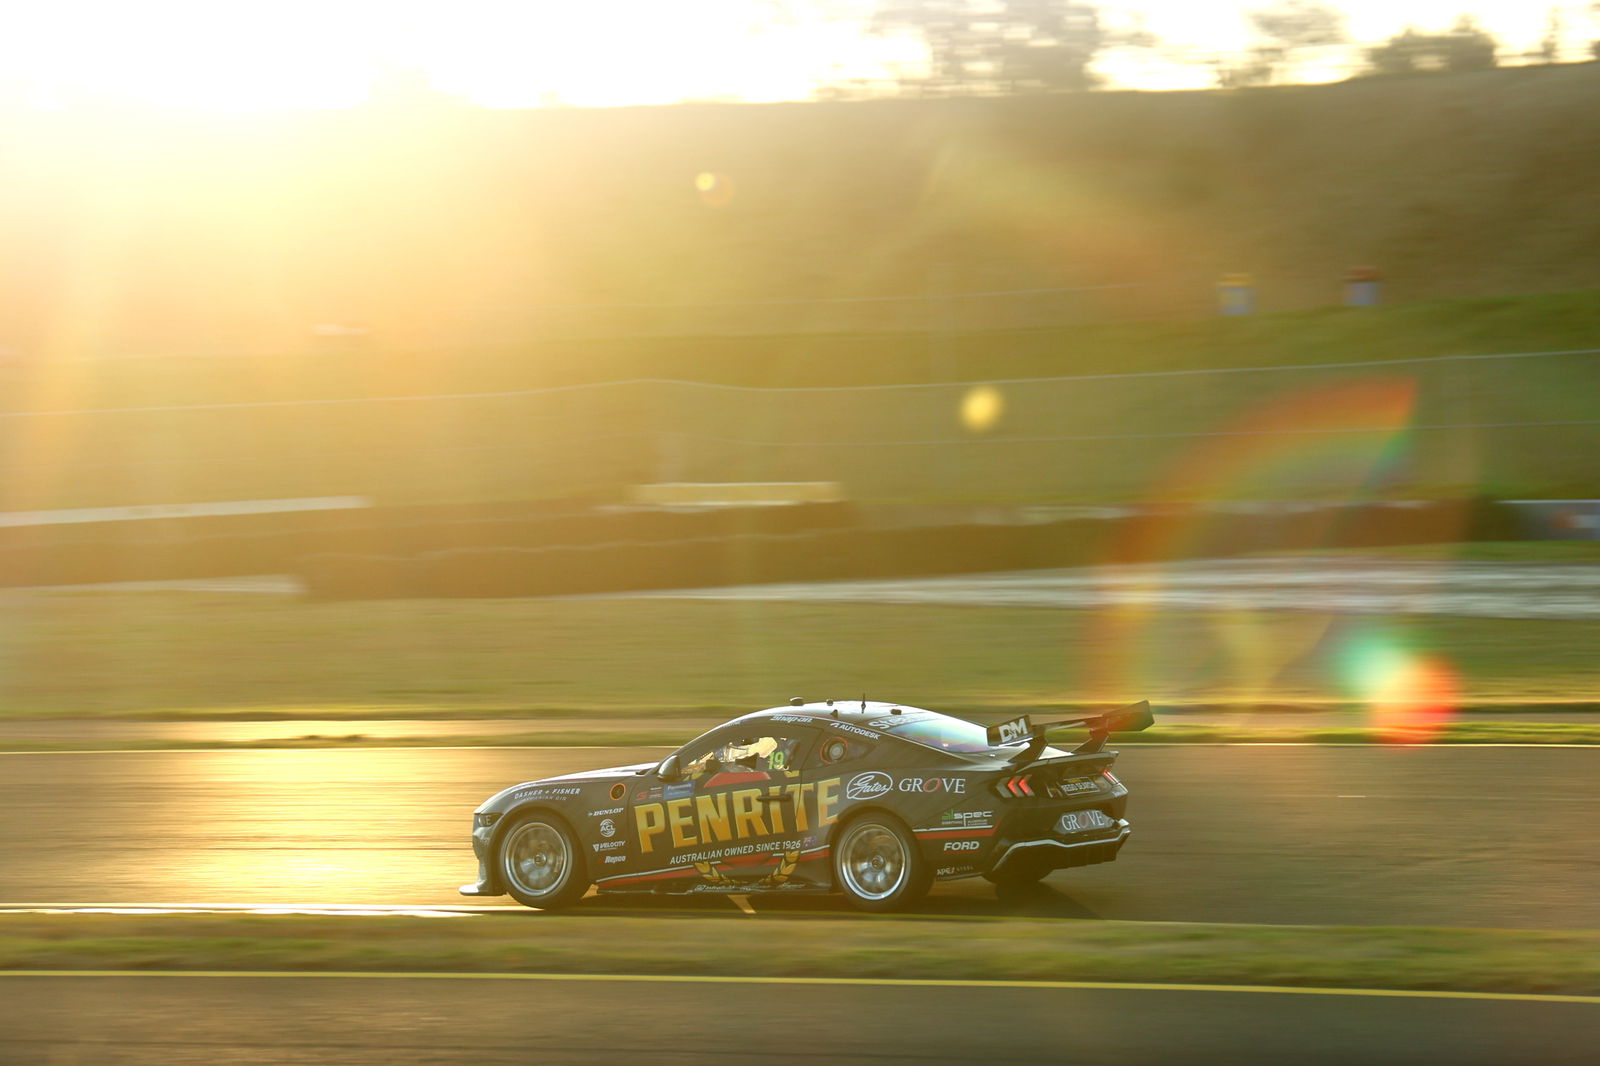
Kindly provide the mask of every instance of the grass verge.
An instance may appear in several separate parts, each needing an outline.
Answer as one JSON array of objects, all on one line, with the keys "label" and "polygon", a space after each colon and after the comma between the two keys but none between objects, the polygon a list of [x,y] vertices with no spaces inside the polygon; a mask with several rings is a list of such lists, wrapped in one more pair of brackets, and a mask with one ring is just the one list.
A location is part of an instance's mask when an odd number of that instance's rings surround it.
[{"label": "grass verge", "polygon": [[1393,927],[1363,928],[1145,923],[1026,919],[846,918],[804,915],[760,918],[763,934],[785,945],[779,951],[749,951],[752,918],[674,912],[671,920],[603,914],[548,915],[533,912],[471,917],[335,917],[284,915],[0,915],[0,969],[264,970],[313,971],[622,973],[1212,983],[1584,994],[1600,994],[1600,931],[1542,931]]},{"label": "grass verge", "polygon": [[[1405,660],[1425,660],[1450,673],[1460,704],[1471,706],[1593,700],[1600,689],[1600,622],[1433,617],[1362,617],[1303,612],[947,606],[623,599],[419,601],[311,603],[286,598],[185,592],[59,591],[9,595],[0,636],[0,718],[307,719],[519,717],[548,729],[587,732],[606,719],[705,715],[709,722],[796,696],[891,699],[959,714],[1150,698],[1152,702],[1244,706],[1343,703],[1359,697]],[[577,713],[585,724],[543,722]]]}]

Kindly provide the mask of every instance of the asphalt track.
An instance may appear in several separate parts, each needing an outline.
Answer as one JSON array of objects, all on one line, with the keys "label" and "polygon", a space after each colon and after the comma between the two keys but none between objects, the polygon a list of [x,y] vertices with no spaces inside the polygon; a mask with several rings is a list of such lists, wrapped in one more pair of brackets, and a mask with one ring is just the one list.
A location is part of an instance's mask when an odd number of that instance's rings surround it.
[{"label": "asphalt track", "polygon": [[[1054,874],[1041,886],[1002,895],[980,879],[941,885],[919,909],[924,913],[1285,924],[1430,925],[1557,929],[1600,927],[1600,851],[1592,846],[1600,812],[1600,748],[1175,746],[1128,749],[1117,767],[1132,790],[1133,838],[1117,863]],[[472,807],[498,788],[521,780],[656,757],[657,749],[361,749],[0,755],[0,904],[331,904],[417,907],[461,905],[456,889],[476,872],[467,840]],[[728,899],[589,898],[581,908],[646,913],[689,906],[734,909]],[[755,915],[847,910],[836,897],[788,897],[750,900]]]},{"label": "asphalt track", "polygon": [[[1503,618],[1600,619],[1600,564],[1397,558],[1376,547],[1369,553],[1318,556],[1300,554],[904,578],[802,582],[599,594],[598,598],[667,598],[976,605],[1075,608],[1133,605],[1179,609],[1254,609],[1366,614],[1429,614]],[[55,587],[131,591],[161,590],[282,595],[303,595],[304,585],[293,575],[253,575],[235,577]],[[46,589],[0,590],[0,596]]]},{"label": "asphalt track", "polygon": [[1600,565],[1383,558],[1377,550],[1373,555],[1323,556],[1288,555],[911,578],[808,582],[613,594],[628,597],[854,603],[947,604],[1057,608],[1097,608],[1117,605],[1196,610],[1233,609],[1309,611],[1371,615],[1445,615],[1493,618],[1600,619]]},{"label": "asphalt track", "polygon": [[133,977],[0,977],[0,1061],[10,1066],[179,1066],[220,1063],[373,1066],[404,1064],[789,1063],[821,1062],[883,1066],[905,1063],[1233,1064],[1237,1066],[1405,1064],[1591,1066],[1600,1043],[1600,1006],[1576,1003],[1137,989],[858,986],[785,983],[715,983],[413,978]]},{"label": "asphalt track", "polygon": [[[1308,1064],[1593,1064],[1600,1041],[1600,1003],[1516,999],[1141,987],[1113,989],[775,982],[381,976],[0,976],[0,1065],[182,1066],[189,1063],[321,1064],[834,1062],[867,1064],[984,1062]],[[1600,926],[1594,835],[1600,748],[1173,747],[1129,749],[1118,768],[1133,789],[1134,839],[1118,863],[1056,874],[1043,885],[1003,897],[981,880],[939,886],[922,912],[1196,921],[1583,927]],[[654,756],[639,749],[370,749],[0,755],[0,905],[222,903],[268,907],[310,903],[419,908],[462,904],[453,888],[474,872],[466,835],[471,807],[508,782]],[[782,943],[785,910],[843,911],[835,897],[748,900],[752,951]],[[729,900],[590,900],[579,908],[672,918],[679,907],[734,908]],[[539,921],[538,913],[509,907],[506,919]]]}]

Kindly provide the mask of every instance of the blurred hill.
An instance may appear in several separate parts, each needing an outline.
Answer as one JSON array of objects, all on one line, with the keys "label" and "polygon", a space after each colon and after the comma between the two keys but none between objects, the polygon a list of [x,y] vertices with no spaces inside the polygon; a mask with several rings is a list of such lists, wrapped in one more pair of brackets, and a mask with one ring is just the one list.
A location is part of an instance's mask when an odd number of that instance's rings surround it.
[{"label": "blurred hill", "polygon": [[[0,121],[0,347],[25,355],[291,351],[315,344],[424,348],[521,342],[536,336],[735,331],[778,333],[837,328],[828,305],[785,301],[904,297],[856,307],[853,327],[897,329],[929,311],[922,298],[955,292],[1119,285],[1071,303],[947,311],[945,327],[979,329],[1100,319],[1207,315],[1221,272],[1255,273],[1264,310],[1334,304],[1344,268],[1369,263],[1384,270],[1393,302],[1599,286],[1600,63],[1237,92],[1105,93],[988,99],[499,112],[452,106],[273,116],[180,117],[106,111],[8,113]],[[729,315],[705,308],[640,307],[777,301]]]}]

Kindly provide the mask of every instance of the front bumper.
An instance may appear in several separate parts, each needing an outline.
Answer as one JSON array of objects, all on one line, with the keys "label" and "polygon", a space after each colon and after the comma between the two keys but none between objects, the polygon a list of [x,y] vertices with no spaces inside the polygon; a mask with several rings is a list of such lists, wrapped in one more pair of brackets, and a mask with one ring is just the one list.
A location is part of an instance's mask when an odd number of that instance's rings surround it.
[{"label": "front bumper", "polygon": [[491,861],[493,850],[494,826],[475,826],[472,833],[472,846],[478,862],[478,877],[475,883],[460,886],[458,890],[461,895],[471,897],[500,896],[506,894],[504,887],[500,884]]},{"label": "front bumper", "polygon": [[1012,843],[1004,847],[988,872],[993,876],[1026,869],[1036,872],[1088,865],[1113,861],[1131,834],[1131,827],[1125,819],[1118,819],[1112,828],[1093,834],[1079,834],[1082,838],[1025,840]]}]

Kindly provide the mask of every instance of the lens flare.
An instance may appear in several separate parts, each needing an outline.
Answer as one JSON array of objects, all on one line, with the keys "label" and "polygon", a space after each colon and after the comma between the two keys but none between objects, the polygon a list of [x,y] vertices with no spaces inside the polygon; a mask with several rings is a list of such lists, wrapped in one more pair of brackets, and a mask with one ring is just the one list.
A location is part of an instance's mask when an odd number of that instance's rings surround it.
[{"label": "lens flare", "polygon": [[709,206],[718,207],[727,205],[734,198],[735,188],[732,179],[724,174],[703,170],[694,177],[694,186],[703,202]]},{"label": "lens flare", "polygon": [[1370,632],[1358,635],[1345,643],[1337,659],[1343,687],[1368,707],[1371,724],[1385,743],[1427,743],[1436,739],[1459,705],[1459,681],[1456,671],[1444,660],[1411,652],[1400,640],[1386,634]]},{"label": "lens flare", "polygon": [[960,408],[960,420],[970,433],[979,434],[987,432],[997,425],[1004,412],[1004,399],[1000,390],[988,385],[981,385],[969,389],[964,396]]},{"label": "lens flare", "polygon": [[[1139,564],[1144,588],[1104,615],[1113,652],[1095,665],[1095,689],[1207,698],[1247,691],[1251,698],[1274,703],[1277,674],[1293,662],[1292,652],[1326,628],[1326,615],[1312,622],[1287,645],[1279,646],[1270,627],[1234,634],[1204,678],[1176,666],[1161,619],[1169,562],[1237,553],[1245,545],[1274,549],[1311,550],[1329,542],[1341,515],[1336,507],[1304,512],[1289,521],[1259,503],[1309,498],[1329,503],[1369,501],[1405,462],[1410,450],[1418,382],[1406,374],[1381,374],[1274,394],[1183,444],[1145,493],[1145,506],[1114,539],[1106,553],[1107,562]],[[1242,647],[1249,640],[1267,641],[1261,649]]]}]

